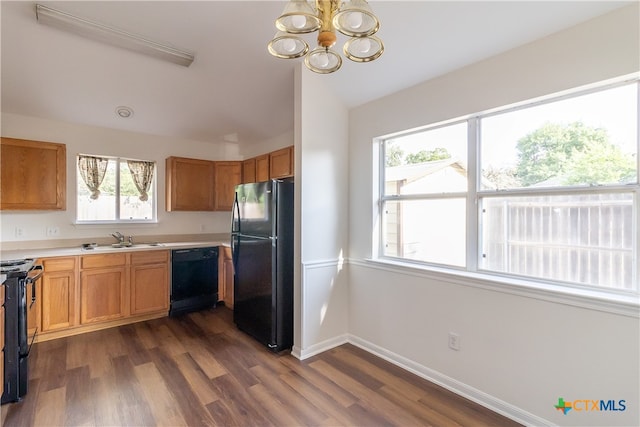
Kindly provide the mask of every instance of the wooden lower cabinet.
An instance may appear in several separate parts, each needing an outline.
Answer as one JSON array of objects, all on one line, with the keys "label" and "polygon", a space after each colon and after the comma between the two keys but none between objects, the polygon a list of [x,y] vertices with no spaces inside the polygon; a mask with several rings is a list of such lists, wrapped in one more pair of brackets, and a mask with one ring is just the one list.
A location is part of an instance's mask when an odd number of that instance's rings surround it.
[{"label": "wooden lower cabinet", "polygon": [[121,318],[127,316],[126,297],[127,281],[126,266],[115,267],[81,271],[81,324],[93,323]]},{"label": "wooden lower cabinet", "polygon": [[169,256],[169,251],[151,251],[145,252],[132,253],[130,276],[131,277],[130,310],[131,315],[135,315],[161,311],[167,311],[169,308],[169,270],[168,266]]},{"label": "wooden lower cabinet", "polygon": [[63,258],[52,258],[43,260],[44,273],[41,280],[41,310],[42,332],[51,331],[73,327],[79,324],[79,305],[77,299],[78,293],[76,277],[76,257],[65,257]]},{"label": "wooden lower cabinet", "polygon": [[219,299],[224,302],[225,306],[233,310],[234,302],[234,272],[231,248],[226,246],[221,246],[219,254]]},{"label": "wooden lower cabinet", "polygon": [[80,282],[80,324],[85,324],[111,320],[122,318],[128,315],[128,296],[127,253],[113,253],[111,254],[82,256],[80,261],[81,265]]}]

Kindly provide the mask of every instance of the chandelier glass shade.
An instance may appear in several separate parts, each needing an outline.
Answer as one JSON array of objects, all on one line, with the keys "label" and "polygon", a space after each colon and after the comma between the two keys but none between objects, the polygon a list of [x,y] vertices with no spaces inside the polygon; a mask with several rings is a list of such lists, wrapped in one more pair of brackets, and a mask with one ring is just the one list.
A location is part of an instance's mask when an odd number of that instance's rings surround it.
[{"label": "chandelier glass shade", "polygon": [[[380,57],[384,50],[383,41],[374,35],[381,25],[366,0],[315,0],[315,8],[306,0],[289,0],[281,16],[276,19],[275,25],[278,31],[268,45],[269,53],[279,58],[291,59],[305,56],[305,65],[312,71],[323,74],[333,73],[342,66],[342,57],[332,49],[337,41],[336,30],[351,38],[343,45],[343,54],[349,59],[356,62],[370,62]],[[298,35],[314,32],[318,30],[317,47],[309,52],[309,44]]]}]

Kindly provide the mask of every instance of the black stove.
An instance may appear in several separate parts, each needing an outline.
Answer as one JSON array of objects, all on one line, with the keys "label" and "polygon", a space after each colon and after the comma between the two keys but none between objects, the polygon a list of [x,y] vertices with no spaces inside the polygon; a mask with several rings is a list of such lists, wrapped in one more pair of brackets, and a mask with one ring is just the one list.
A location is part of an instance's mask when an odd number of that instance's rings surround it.
[{"label": "black stove", "polygon": [[3,274],[14,276],[25,275],[33,268],[34,263],[34,259],[27,258],[24,259],[0,261],[0,273]]},{"label": "black stove", "polygon": [[[5,291],[5,316],[4,381],[0,403],[5,403],[19,401],[27,393],[28,379],[28,356],[35,337],[29,337],[27,331],[27,307],[35,303],[35,290],[36,284],[43,271],[41,265],[35,265],[35,259],[28,258],[26,259],[0,261],[0,273],[7,277],[4,281]],[[32,300],[27,301],[27,288],[30,284],[32,288]]]}]

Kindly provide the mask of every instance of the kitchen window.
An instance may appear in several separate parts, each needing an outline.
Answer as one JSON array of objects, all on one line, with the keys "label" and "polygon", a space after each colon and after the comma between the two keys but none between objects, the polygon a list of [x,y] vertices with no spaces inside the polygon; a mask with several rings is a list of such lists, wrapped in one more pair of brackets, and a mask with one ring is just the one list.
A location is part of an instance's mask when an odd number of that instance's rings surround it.
[{"label": "kitchen window", "polygon": [[381,139],[379,216],[381,220],[379,258],[419,264],[455,268],[473,272],[517,278],[615,293],[638,294],[638,224],[640,187],[638,179],[638,79],[551,98],[389,137]]},{"label": "kitchen window", "polygon": [[77,184],[77,223],[115,223],[138,222],[156,222],[156,162],[149,161],[90,155],[79,155],[76,160]]}]

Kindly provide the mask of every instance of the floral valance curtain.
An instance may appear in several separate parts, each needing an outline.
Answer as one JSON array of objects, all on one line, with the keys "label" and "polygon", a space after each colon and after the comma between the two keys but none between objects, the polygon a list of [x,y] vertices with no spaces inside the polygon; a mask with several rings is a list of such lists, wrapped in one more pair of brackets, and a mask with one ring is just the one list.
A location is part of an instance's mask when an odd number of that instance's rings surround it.
[{"label": "floral valance curtain", "polygon": [[80,155],[78,159],[78,168],[84,183],[91,192],[90,198],[94,200],[98,198],[100,194],[99,188],[105,176],[109,160],[104,158]]},{"label": "floral valance curtain", "polygon": [[148,201],[148,194],[153,178],[154,166],[154,162],[128,160],[127,163],[135,185],[140,194],[139,200],[143,201]]}]

